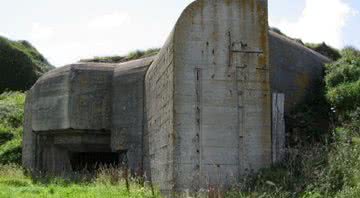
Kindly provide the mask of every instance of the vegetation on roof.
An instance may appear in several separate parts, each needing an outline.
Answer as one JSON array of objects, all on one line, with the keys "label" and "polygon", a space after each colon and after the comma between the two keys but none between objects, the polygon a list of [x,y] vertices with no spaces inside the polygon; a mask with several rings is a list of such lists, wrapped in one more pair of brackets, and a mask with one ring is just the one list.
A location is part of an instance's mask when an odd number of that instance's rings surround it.
[{"label": "vegetation on roof", "polygon": [[122,56],[111,56],[99,57],[95,57],[91,59],[83,59],[79,61],[81,62],[87,62],[106,63],[120,63],[138,59],[149,57],[156,55],[161,50],[158,48],[151,48],[153,49],[143,50],[137,50],[129,53],[129,54]]},{"label": "vegetation on roof", "polygon": [[322,43],[317,44],[311,43],[306,43],[305,46],[327,57],[335,61],[342,57],[341,56],[340,51],[328,45],[324,42]]},{"label": "vegetation on roof", "polygon": [[330,59],[335,61],[342,57],[340,53],[339,50],[336,49],[326,44],[325,42],[321,43],[304,43],[301,39],[293,38],[292,38],[285,34],[279,29],[275,27],[270,27],[270,31],[272,31],[285,37],[295,42],[313,50],[321,54],[326,57],[330,58]]},{"label": "vegetation on roof", "polygon": [[279,28],[274,27],[270,27],[269,30],[285,37],[299,44],[304,45],[303,41],[301,39],[295,38],[290,37],[282,32]]},{"label": "vegetation on roof", "polygon": [[12,90],[16,91],[19,90],[24,91],[29,89],[36,81],[41,75],[54,68],[29,42],[25,41],[12,41],[4,37],[0,37],[0,93],[6,90]]}]

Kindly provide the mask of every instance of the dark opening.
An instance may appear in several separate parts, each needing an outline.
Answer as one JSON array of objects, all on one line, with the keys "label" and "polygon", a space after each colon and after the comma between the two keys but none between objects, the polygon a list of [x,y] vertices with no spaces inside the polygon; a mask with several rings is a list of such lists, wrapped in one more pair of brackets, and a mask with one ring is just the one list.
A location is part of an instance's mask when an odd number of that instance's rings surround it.
[{"label": "dark opening", "polygon": [[119,164],[119,153],[111,152],[80,152],[78,153],[72,153],[70,159],[71,164],[73,172],[74,171],[82,171],[86,170],[92,172],[100,168],[101,167],[117,167]]}]

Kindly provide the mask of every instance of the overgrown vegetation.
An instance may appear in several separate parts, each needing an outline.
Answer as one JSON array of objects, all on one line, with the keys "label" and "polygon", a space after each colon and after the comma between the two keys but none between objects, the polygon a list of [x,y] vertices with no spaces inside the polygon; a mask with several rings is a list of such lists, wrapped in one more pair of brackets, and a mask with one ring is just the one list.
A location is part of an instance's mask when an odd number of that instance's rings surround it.
[{"label": "overgrown vegetation", "polygon": [[154,49],[149,49],[144,51],[142,50],[137,50],[128,54],[124,56],[115,56],[99,57],[95,57],[91,59],[83,59],[79,61],[81,62],[89,62],[108,63],[120,63],[138,59],[143,58],[150,57],[156,55],[161,50],[158,48],[152,48]]},{"label": "overgrown vegetation", "polygon": [[304,45],[303,41],[301,39],[295,38],[290,37],[285,34],[279,29],[275,27],[270,27],[269,30],[276,33],[281,35],[291,40],[292,40],[297,43],[301,45]]},{"label": "overgrown vegetation", "polygon": [[0,36],[0,66],[1,70],[0,75],[0,93],[6,90],[19,91],[25,91],[29,89],[36,81],[41,75],[50,70],[54,68],[29,42],[25,41],[12,41]]},{"label": "overgrown vegetation", "polygon": [[18,165],[21,161],[21,147],[23,126],[25,94],[20,92],[5,92],[0,95],[0,164],[17,163]]},{"label": "overgrown vegetation", "polygon": [[342,57],[341,56],[340,52],[336,49],[330,46],[323,42],[324,43],[316,44],[310,43],[306,43],[305,46],[327,57],[335,61]]},{"label": "overgrown vegetation", "polygon": [[340,52],[336,49],[330,46],[323,42],[324,43],[308,43],[304,44],[304,42],[300,39],[296,38],[292,38],[283,33],[281,30],[275,27],[270,27],[270,31],[274,32],[283,36],[297,43],[313,50],[335,61],[342,57],[341,56]]}]

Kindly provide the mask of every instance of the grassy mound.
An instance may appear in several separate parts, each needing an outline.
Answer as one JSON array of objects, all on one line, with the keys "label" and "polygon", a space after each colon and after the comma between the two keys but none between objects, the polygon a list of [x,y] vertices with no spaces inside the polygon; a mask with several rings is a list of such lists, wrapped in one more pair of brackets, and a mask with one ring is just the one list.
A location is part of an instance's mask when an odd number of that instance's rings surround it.
[{"label": "grassy mound", "polygon": [[12,41],[0,36],[0,66],[1,70],[0,75],[0,93],[6,90],[10,90],[17,91],[21,90],[24,91],[29,89],[41,75],[53,68],[48,62],[29,42],[25,41]]}]

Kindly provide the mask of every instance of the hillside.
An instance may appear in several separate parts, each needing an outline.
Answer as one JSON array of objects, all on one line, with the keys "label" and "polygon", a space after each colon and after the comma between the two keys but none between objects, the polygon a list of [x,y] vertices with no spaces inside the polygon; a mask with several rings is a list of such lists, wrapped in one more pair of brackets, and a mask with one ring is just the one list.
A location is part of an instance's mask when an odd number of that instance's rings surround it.
[{"label": "hillside", "polygon": [[28,90],[36,81],[41,75],[50,70],[54,68],[29,42],[25,41],[13,41],[1,36],[0,37],[0,93],[6,90],[17,91],[21,90],[22,91]]}]

